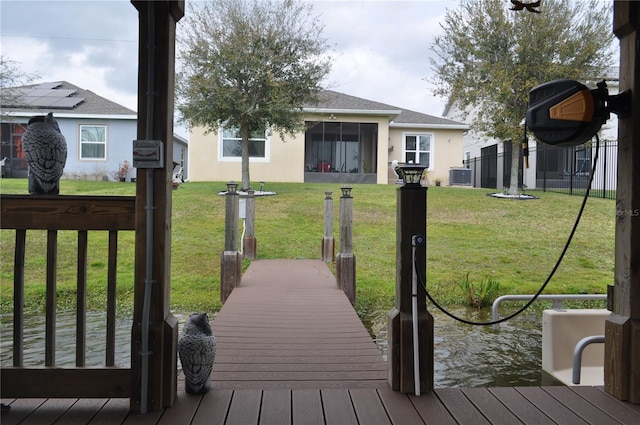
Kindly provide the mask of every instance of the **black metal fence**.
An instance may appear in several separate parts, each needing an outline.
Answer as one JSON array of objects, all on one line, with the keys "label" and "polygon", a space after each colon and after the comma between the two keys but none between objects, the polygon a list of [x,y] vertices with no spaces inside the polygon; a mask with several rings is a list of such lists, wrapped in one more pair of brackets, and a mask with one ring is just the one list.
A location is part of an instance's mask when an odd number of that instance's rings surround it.
[{"label": "black metal fence", "polygon": [[[572,147],[556,147],[539,143],[538,146],[530,149],[528,158],[529,168],[525,167],[525,159],[520,152],[519,186],[524,190],[533,189],[577,195],[583,195],[588,185],[596,153],[595,143]],[[511,144],[505,144],[505,151],[498,154],[496,145],[483,148],[480,157],[475,157],[465,162],[465,167],[470,168],[471,186],[482,187],[502,190],[510,186],[511,174]],[[601,141],[594,179],[591,187],[590,196],[612,199],[616,199],[617,177],[617,141]]]}]

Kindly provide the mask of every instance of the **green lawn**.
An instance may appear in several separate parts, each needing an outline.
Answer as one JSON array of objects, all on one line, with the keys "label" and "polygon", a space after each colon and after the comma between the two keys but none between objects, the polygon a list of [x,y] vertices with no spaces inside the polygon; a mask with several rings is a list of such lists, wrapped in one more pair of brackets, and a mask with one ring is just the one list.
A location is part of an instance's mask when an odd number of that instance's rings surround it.
[{"label": "green lawn", "polygon": [[[468,272],[471,283],[490,278],[500,283],[500,293],[534,293],[547,276],[561,251],[577,214],[581,198],[562,194],[533,192],[540,200],[518,201],[490,198],[485,195],[490,190],[438,187],[428,189],[428,243],[427,285],[434,296],[446,305],[462,305],[466,299],[459,285]],[[219,309],[219,260],[224,241],[224,198],[215,194],[227,187],[222,183],[184,183],[173,194],[171,303],[174,310],[186,312],[201,310],[212,312]],[[267,183],[265,190],[277,191],[277,196],[259,198],[256,202],[256,237],[258,241],[258,258],[319,258],[323,233],[323,200],[326,189],[334,192],[334,233],[338,247],[339,186],[324,184],[291,184]],[[371,310],[389,309],[393,303],[395,276],[395,217],[396,187],[383,185],[354,185],[352,192],[354,199],[354,250],[357,260],[357,309],[362,315]],[[545,293],[606,293],[606,286],[613,283],[615,200],[590,199],[571,247]],[[27,310],[42,310],[44,306],[45,232],[28,232],[25,286]],[[102,232],[89,232],[89,309],[98,309],[105,304],[107,235]],[[58,302],[63,307],[73,307],[75,300],[75,232],[59,232]],[[120,237],[118,302],[121,309],[130,309],[133,299],[133,232],[123,232]],[[12,310],[13,230],[0,232],[0,305],[2,313]],[[61,181],[61,194],[130,195],[135,194],[135,184],[111,182]],[[26,179],[2,179],[0,189],[1,193],[26,193]]]}]

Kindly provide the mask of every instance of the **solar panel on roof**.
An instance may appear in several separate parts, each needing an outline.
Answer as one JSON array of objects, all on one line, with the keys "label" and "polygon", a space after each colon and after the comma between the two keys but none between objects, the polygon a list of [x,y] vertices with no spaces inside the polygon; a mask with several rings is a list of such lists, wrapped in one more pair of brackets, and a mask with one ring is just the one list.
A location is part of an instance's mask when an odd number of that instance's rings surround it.
[{"label": "solar panel on roof", "polygon": [[52,93],[47,95],[48,96],[59,98],[62,97],[67,97],[71,96],[77,92],[77,90],[71,89],[57,89],[52,91]]},{"label": "solar panel on roof", "polygon": [[60,82],[47,82],[39,84],[35,86],[34,85],[34,89],[50,89],[48,90],[54,89],[57,87],[61,86],[63,84]]},{"label": "solar panel on roof", "polygon": [[39,98],[29,98],[27,99],[28,103],[26,103],[30,106],[39,107],[46,107],[50,106],[50,99],[41,97]]},{"label": "solar panel on roof", "polygon": [[35,97],[33,98],[48,96],[52,95],[55,91],[54,89],[38,88],[34,88],[24,92],[25,96],[30,97]]},{"label": "solar panel on roof", "polygon": [[71,109],[73,108],[85,100],[84,98],[68,97],[67,98],[63,98],[59,99],[54,103],[50,106],[53,108],[66,108]]},{"label": "solar panel on roof", "polygon": [[78,91],[75,89],[56,89],[62,83],[44,83],[30,88],[24,89],[21,94],[22,104],[34,107],[43,108],[62,108],[69,109],[74,107],[85,100],[82,98],[75,98],[71,97]]}]

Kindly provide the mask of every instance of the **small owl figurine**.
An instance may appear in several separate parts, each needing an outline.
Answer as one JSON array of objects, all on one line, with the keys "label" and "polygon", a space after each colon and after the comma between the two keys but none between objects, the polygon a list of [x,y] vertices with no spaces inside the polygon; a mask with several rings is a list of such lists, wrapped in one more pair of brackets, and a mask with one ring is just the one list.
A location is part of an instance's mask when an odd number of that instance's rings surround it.
[{"label": "small owl figurine", "polygon": [[178,350],[180,359],[185,377],[185,389],[188,394],[203,394],[209,391],[211,383],[211,375],[216,349],[216,340],[209,324],[207,313],[198,314],[194,313],[190,315],[185,324],[178,342]]},{"label": "small owl figurine", "polygon": [[22,137],[22,146],[28,166],[28,189],[30,194],[59,194],[59,181],[62,176],[67,157],[67,147],[66,142],[52,113],[45,116],[36,116],[30,119],[26,130]]}]

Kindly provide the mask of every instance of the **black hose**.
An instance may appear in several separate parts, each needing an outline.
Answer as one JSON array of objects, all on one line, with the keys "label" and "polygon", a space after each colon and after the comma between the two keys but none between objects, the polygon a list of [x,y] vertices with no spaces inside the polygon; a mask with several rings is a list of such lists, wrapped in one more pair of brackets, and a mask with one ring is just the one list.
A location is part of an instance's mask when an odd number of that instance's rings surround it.
[{"label": "black hose", "polygon": [[[569,247],[579,223],[588,199],[592,182],[594,178],[599,152],[599,138],[596,133],[596,151],[594,157],[593,165],[588,185],[575,222],[562,251],[557,261],[551,271],[548,277],[533,297],[522,307],[513,313],[503,318],[497,320],[485,322],[477,322],[471,321],[458,317],[441,306],[431,295],[427,289],[425,282],[416,267],[416,273],[421,284],[419,286],[431,303],[443,313],[453,319],[466,324],[481,326],[488,326],[502,323],[515,317],[523,312],[532,305],[544,290],[554,275],[561,263]],[[417,263],[416,258],[414,258],[414,268]]]}]

